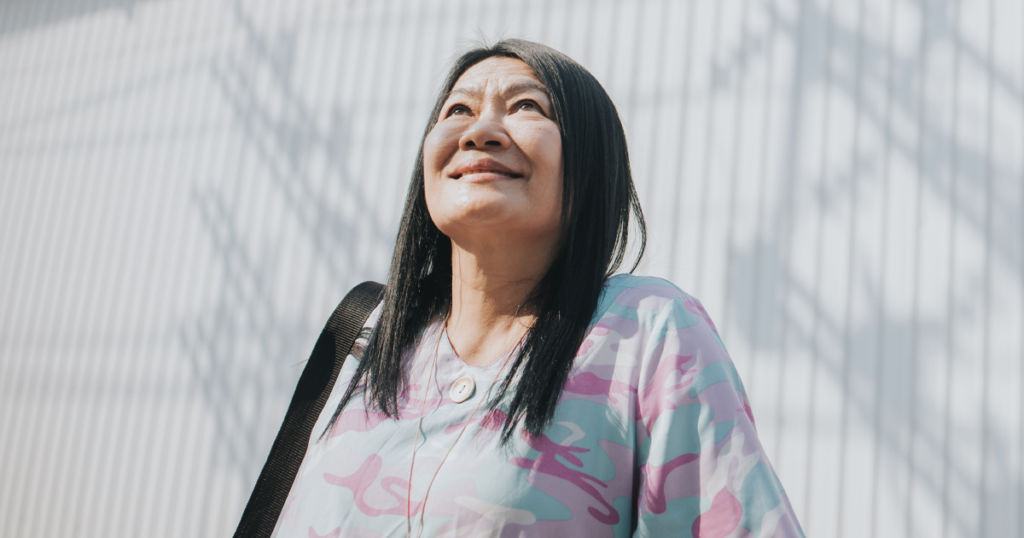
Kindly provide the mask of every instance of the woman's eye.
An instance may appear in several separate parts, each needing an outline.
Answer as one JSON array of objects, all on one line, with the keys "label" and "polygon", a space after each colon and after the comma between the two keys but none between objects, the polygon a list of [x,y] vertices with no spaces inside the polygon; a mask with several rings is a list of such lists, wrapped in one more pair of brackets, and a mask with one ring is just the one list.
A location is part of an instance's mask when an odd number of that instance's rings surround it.
[{"label": "woman's eye", "polygon": [[464,115],[469,113],[469,109],[463,105],[455,105],[448,109],[447,116],[460,115]]},{"label": "woman's eye", "polygon": [[539,107],[534,102],[530,101],[524,101],[517,104],[517,110],[532,111],[539,111]]}]

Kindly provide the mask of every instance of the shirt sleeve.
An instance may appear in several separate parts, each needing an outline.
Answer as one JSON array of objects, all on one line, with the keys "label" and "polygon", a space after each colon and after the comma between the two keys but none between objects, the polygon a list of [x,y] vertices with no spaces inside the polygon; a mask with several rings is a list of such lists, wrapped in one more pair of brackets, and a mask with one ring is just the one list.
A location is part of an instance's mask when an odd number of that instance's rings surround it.
[{"label": "shirt sleeve", "polygon": [[795,538],[804,536],[787,497],[758,440],[751,411],[741,380],[712,322],[698,300],[685,296],[673,299],[650,318],[648,339],[640,370],[637,411],[638,452],[637,537],[679,536],[709,538],[741,536]]}]

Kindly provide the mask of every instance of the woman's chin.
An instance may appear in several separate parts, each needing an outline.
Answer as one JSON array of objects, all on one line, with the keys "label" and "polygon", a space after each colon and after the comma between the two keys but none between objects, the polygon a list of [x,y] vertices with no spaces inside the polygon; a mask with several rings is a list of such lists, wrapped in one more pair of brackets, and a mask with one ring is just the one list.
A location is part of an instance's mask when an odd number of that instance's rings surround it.
[{"label": "woman's chin", "polygon": [[516,222],[529,219],[527,208],[521,201],[510,199],[506,196],[478,196],[470,199],[455,200],[449,203],[439,204],[444,207],[430,207],[430,214],[441,229],[441,223],[455,227],[493,227],[514,226]]},{"label": "woman's chin", "polygon": [[488,234],[498,236],[500,231],[514,229],[513,224],[506,219],[502,219],[498,212],[482,210],[448,216],[442,220],[435,219],[435,224],[441,232],[450,237],[469,235],[479,235],[484,236]]},{"label": "woman's chin", "polygon": [[545,236],[558,233],[558,223],[539,222],[534,219],[524,218],[520,215],[503,213],[495,208],[452,215],[443,220],[435,219],[435,224],[441,232],[458,243],[467,244],[485,242],[496,242],[504,244],[525,242],[530,243],[540,241]]}]

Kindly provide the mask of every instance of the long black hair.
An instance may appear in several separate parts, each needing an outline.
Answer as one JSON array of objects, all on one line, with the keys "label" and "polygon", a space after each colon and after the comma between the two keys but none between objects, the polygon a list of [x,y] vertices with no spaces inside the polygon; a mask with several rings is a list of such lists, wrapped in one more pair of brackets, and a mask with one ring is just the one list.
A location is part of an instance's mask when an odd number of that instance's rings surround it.
[{"label": "long black hair", "polygon": [[[529,435],[538,435],[552,419],[555,407],[596,309],[605,280],[617,270],[626,253],[631,212],[639,233],[638,250],[634,270],[646,245],[646,227],[631,175],[625,133],[613,102],[598,81],[582,65],[548,46],[510,38],[492,46],[473,49],[458,58],[444,82],[428,122],[423,138],[435,127],[442,107],[460,76],[472,66],[490,57],[516,58],[527,64],[547,89],[561,133],[563,157],[563,186],[560,245],[549,269],[529,295],[527,303],[537,315],[491,405],[513,390],[502,434],[502,443],[509,439],[519,421]],[[365,387],[364,399],[390,418],[398,415],[398,396],[404,385],[402,356],[432,321],[445,317],[452,305],[451,241],[434,225],[427,208],[424,190],[423,148],[421,144],[412,175],[389,274],[380,317],[371,334],[360,363],[325,432],[331,430],[341,412],[360,386]]]}]

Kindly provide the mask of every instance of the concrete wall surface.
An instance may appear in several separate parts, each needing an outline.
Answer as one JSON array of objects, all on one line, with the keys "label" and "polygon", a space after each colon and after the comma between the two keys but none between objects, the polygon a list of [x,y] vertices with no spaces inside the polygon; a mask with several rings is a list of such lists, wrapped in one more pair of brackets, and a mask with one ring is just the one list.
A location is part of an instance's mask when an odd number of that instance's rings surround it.
[{"label": "concrete wall surface", "polygon": [[516,36],[547,43],[577,59],[599,78],[616,102],[628,131],[633,169],[650,228],[649,251],[637,273],[663,276],[702,299],[721,331],[749,392],[762,440],[809,537],[1024,537],[1024,4],[1018,0],[295,0],[3,0],[0,17],[0,537],[228,536],[236,524],[320,328],[347,289],[364,279],[384,279],[411,168],[433,97],[452,58],[477,41]]}]

